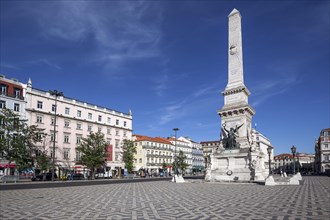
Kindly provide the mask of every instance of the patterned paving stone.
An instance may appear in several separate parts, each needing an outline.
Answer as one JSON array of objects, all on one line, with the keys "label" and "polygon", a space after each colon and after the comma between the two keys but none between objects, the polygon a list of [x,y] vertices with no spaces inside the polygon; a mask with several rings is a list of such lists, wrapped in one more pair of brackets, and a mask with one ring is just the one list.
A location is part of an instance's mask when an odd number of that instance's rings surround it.
[{"label": "patterned paving stone", "polygon": [[177,184],[167,181],[126,183],[56,188],[30,189],[0,191],[0,219],[95,219],[99,220],[110,219],[202,219],[290,219],[330,219],[330,177],[308,176],[303,178],[304,184],[299,186],[266,186],[251,184],[233,184],[207,183],[199,181]]}]

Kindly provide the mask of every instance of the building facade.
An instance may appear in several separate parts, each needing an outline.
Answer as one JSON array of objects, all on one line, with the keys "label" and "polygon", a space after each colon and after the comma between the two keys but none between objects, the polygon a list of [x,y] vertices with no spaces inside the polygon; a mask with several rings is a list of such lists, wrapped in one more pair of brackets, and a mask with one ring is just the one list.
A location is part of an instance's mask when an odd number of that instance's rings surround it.
[{"label": "building facade", "polygon": [[26,102],[24,98],[24,89],[25,85],[19,82],[18,80],[14,79],[6,79],[4,75],[0,75],[0,107],[1,109],[5,108],[9,109],[13,111],[20,116],[21,119],[25,119],[25,110]]},{"label": "building facade", "polygon": [[185,173],[189,173],[188,174],[192,173],[192,149],[190,141],[189,142],[186,138],[182,137],[175,139],[175,137],[169,137],[168,139],[172,144],[174,147],[174,154],[177,156],[179,156],[179,152],[182,151],[184,156],[186,157],[185,162],[188,165],[185,171]]},{"label": "building facade", "polygon": [[330,128],[325,128],[327,129],[323,129],[320,133],[320,135],[315,144],[315,166],[316,172],[321,173],[330,173],[330,145],[329,141],[330,137]]},{"label": "building facade", "polygon": [[[50,157],[55,157],[56,165],[61,169],[75,169],[82,172],[83,167],[79,163],[81,153],[75,149],[79,146],[82,139],[87,137],[92,132],[100,132],[104,134],[107,145],[107,151],[106,166],[110,169],[119,171],[124,167],[122,161],[122,147],[123,139],[132,139],[132,116],[131,112],[127,113],[120,112],[63,96],[57,97],[57,105],[55,105],[55,96],[49,92],[33,88],[30,79],[26,88],[26,116],[30,125],[38,125],[39,128],[43,128],[47,135],[43,144],[39,147],[45,150]],[[55,156],[53,154],[53,146],[55,140]],[[55,120],[55,108],[56,110],[56,126],[54,126]],[[54,131],[56,131],[55,139],[54,141]]]},{"label": "building facade", "polygon": [[217,141],[204,141],[200,142],[201,146],[202,146],[203,156],[204,163],[204,167],[207,168],[209,163],[210,163],[210,155],[212,152],[212,151],[217,149],[220,145],[220,141],[219,140]]},{"label": "building facade", "polygon": [[[26,102],[24,98],[24,84],[20,83],[18,80],[14,79],[7,79],[4,75],[0,75],[0,109],[4,109],[6,108],[11,110],[16,114],[18,115],[21,120],[25,120],[26,118],[25,110]],[[4,155],[0,155],[0,176],[4,175],[4,174],[9,172],[8,167],[12,175],[16,166],[15,162],[11,162],[8,166],[8,162],[4,157]]]},{"label": "building facade", "polygon": [[152,137],[141,135],[133,134],[133,140],[136,147],[136,152],[134,156],[134,163],[135,171],[138,172],[142,170],[149,173],[149,175],[158,175],[162,172],[159,171],[164,171],[168,174],[172,174],[172,168],[174,147],[170,141],[164,138],[156,137]]},{"label": "building facade", "polygon": [[188,143],[188,147],[189,147],[186,153],[187,158],[187,162],[189,165],[188,169],[185,171],[188,173],[193,173],[200,172],[205,169],[204,162],[203,151],[202,146],[201,144],[192,140],[191,138],[187,137],[181,137],[177,139],[184,142],[184,143]]},{"label": "building facade", "polygon": [[274,156],[274,172],[278,174],[282,171],[282,172],[286,172],[288,174],[293,174],[295,168],[295,173],[299,172],[303,174],[310,174],[314,172],[314,163],[315,165],[314,155],[305,153],[297,153],[295,157],[295,159],[292,154],[286,153],[282,154],[281,154]]}]

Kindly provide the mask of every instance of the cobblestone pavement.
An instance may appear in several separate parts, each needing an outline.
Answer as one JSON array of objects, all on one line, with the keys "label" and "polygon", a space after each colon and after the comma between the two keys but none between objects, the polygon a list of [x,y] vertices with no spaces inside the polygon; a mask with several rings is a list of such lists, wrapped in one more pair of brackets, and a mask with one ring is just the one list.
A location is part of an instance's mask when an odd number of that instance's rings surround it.
[{"label": "cobblestone pavement", "polygon": [[299,186],[267,186],[252,184],[226,183],[207,183],[200,180],[191,180],[187,183],[178,184],[168,181],[146,182],[83,186],[59,188],[33,189],[11,190],[0,191],[0,219],[101,219],[204,219],[330,219],[330,178],[323,176],[308,176],[303,179],[304,184]]}]

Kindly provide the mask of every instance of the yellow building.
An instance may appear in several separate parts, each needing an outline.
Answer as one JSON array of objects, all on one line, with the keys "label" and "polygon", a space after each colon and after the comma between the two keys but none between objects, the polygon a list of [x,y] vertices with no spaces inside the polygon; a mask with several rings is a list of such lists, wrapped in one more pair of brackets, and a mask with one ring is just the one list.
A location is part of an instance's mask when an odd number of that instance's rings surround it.
[{"label": "yellow building", "polygon": [[173,155],[174,147],[170,141],[164,138],[156,137],[151,137],[140,135],[133,135],[133,140],[135,143],[136,149],[136,153],[134,156],[134,163],[135,171],[142,171],[140,170],[148,171],[149,175],[158,175],[162,173],[169,174],[172,172]]}]

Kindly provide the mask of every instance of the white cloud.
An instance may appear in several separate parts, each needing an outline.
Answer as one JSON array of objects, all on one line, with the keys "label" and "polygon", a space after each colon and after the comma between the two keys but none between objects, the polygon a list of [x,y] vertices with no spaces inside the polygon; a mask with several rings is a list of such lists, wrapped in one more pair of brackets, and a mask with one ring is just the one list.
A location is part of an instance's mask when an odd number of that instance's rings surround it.
[{"label": "white cloud", "polygon": [[47,59],[43,58],[40,58],[40,59],[32,61],[30,61],[27,63],[41,65],[45,65],[54,70],[62,70],[62,67],[61,67],[55,63],[52,62]]},{"label": "white cloud", "polygon": [[185,108],[183,107],[187,107],[184,105],[186,104],[185,101],[181,101],[183,102],[176,103],[168,106],[164,108],[163,113],[160,118],[159,123],[161,125],[167,124],[169,122],[176,119],[180,118],[185,115]]},{"label": "white cloud", "polygon": [[163,96],[165,90],[166,91],[168,88],[168,83],[169,81],[168,76],[167,74],[163,74],[162,76],[154,80],[155,86],[153,88],[158,96]]},{"label": "white cloud", "polygon": [[[148,58],[160,55],[159,44],[162,37],[160,26],[162,19],[161,8],[156,4],[151,4],[147,1],[145,2],[141,1],[137,2],[129,1],[76,1],[72,2],[68,1],[55,2],[48,10],[42,12],[39,22],[42,28],[44,36],[74,43],[81,44],[93,42],[96,46],[92,52],[93,56],[90,60],[102,63],[106,67],[117,67],[127,60]],[[154,19],[149,19],[150,15]]]},{"label": "white cloud", "polygon": [[299,83],[299,80],[295,77],[291,76],[293,77],[287,77],[283,79],[271,80],[260,81],[255,85],[252,87],[251,92],[252,93],[255,100],[252,102],[252,106],[256,107],[257,106],[273,97],[284,93],[297,83]]},{"label": "white cloud", "polygon": [[201,88],[195,92],[193,94],[194,97],[199,97],[205,95],[211,94],[216,92],[216,85],[212,85],[208,86],[204,86],[203,88]]}]

